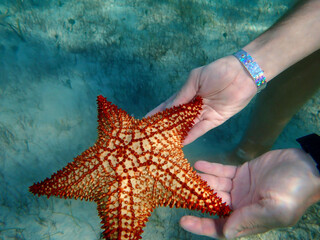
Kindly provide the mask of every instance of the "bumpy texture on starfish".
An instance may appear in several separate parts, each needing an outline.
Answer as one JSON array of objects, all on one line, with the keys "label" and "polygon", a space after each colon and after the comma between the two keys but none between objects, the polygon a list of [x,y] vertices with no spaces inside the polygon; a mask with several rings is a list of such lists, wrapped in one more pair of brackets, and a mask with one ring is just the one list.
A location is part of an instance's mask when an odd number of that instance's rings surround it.
[{"label": "bumpy texture on starfish", "polygon": [[35,194],[41,195],[90,200],[97,203],[105,239],[141,239],[142,229],[145,225],[154,208],[161,206],[180,207],[199,210],[221,216],[226,216],[231,212],[229,208],[195,172],[184,157],[182,149],[182,141],[193,124],[202,107],[202,99],[198,96],[190,103],[169,109],[142,120],[135,119],[119,108],[106,100],[103,96],[98,96],[98,138],[96,143],[61,170],[45,180],[30,187],[30,191]]}]

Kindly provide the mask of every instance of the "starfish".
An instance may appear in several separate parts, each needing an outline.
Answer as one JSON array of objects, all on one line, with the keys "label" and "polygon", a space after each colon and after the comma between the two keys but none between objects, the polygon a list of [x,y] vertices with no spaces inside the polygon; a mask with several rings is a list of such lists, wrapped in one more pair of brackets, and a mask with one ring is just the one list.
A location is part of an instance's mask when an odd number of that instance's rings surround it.
[{"label": "starfish", "polygon": [[159,206],[166,206],[187,208],[221,216],[229,216],[230,209],[206,182],[202,180],[193,169],[185,158],[182,149],[182,142],[193,125],[195,120],[202,108],[202,97],[197,97],[190,103],[171,108],[141,120],[136,119],[101,96],[97,96],[98,109],[98,138],[95,144],[78,156],[64,168],[43,181],[33,185],[28,189],[34,194],[68,198],[83,199],[96,202],[99,215],[101,220],[104,239],[141,239],[142,230],[153,210]]}]

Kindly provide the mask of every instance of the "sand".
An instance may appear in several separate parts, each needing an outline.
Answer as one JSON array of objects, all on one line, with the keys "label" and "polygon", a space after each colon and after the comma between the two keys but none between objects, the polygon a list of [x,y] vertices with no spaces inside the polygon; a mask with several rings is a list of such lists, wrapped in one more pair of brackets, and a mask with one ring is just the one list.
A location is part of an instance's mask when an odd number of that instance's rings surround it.
[{"label": "sand", "polygon": [[[266,30],[297,1],[242,1],[186,1],[110,1],[88,0],[52,1],[19,0],[15,1],[1,1],[0,6],[0,239],[70,240],[75,239],[101,239],[100,220],[94,203],[67,199],[36,197],[28,192],[28,187],[35,182],[42,180],[63,167],[75,157],[94,143],[97,136],[96,127],[96,96],[102,94],[135,117],[140,118],[180,88],[191,70],[234,52]],[[214,156],[229,149],[240,141],[252,105],[220,127],[210,132],[185,148],[185,153],[190,162],[200,159],[214,161]],[[207,239],[189,233],[180,228],[178,221],[184,214],[201,215],[197,213],[181,209],[159,208],[154,211],[144,230],[143,239]],[[320,130],[320,91],[294,116],[276,142],[274,148],[298,147],[294,138]],[[296,226],[268,232],[247,239],[320,239],[319,214],[320,204],[311,207]]]}]

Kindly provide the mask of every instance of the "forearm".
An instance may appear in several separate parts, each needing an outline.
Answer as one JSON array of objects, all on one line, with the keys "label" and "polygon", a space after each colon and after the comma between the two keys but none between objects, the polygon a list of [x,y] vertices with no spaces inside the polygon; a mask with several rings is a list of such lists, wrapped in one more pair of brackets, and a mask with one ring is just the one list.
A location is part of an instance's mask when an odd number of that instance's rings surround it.
[{"label": "forearm", "polygon": [[296,10],[246,46],[244,48],[255,60],[260,66],[264,70],[267,81],[269,81],[287,68],[320,48],[320,0],[309,0],[311,1],[306,1],[300,6]]}]

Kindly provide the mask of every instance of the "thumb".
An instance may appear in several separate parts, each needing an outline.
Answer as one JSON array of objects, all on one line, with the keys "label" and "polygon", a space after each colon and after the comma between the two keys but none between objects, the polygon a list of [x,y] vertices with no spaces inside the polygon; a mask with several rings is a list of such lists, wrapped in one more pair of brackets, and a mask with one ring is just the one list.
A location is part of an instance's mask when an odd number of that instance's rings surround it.
[{"label": "thumb", "polygon": [[187,80],[178,93],[174,94],[172,98],[167,103],[166,108],[169,108],[173,106],[176,106],[190,102],[197,94],[199,90],[199,80],[202,67],[192,70]]},{"label": "thumb", "polygon": [[281,227],[276,218],[275,219],[275,214],[274,210],[270,208],[266,208],[261,202],[243,207],[236,210],[232,213],[225,225],[223,231],[225,236],[229,239],[265,232],[275,227]]},{"label": "thumb", "polygon": [[176,106],[187,103],[193,99],[196,95],[198,90],[197,85],[197,81],[199,73],[200,70],[196,69],[191,72],[191,73],[188,79],[181,89],[180,90],[180,91],[174,94],[168,99],[164,102],[162,103],[154,109],[147,113],[145,117],[151,116],[155,114],[160,111],[162,111],[166,109],[171,107]]}]

